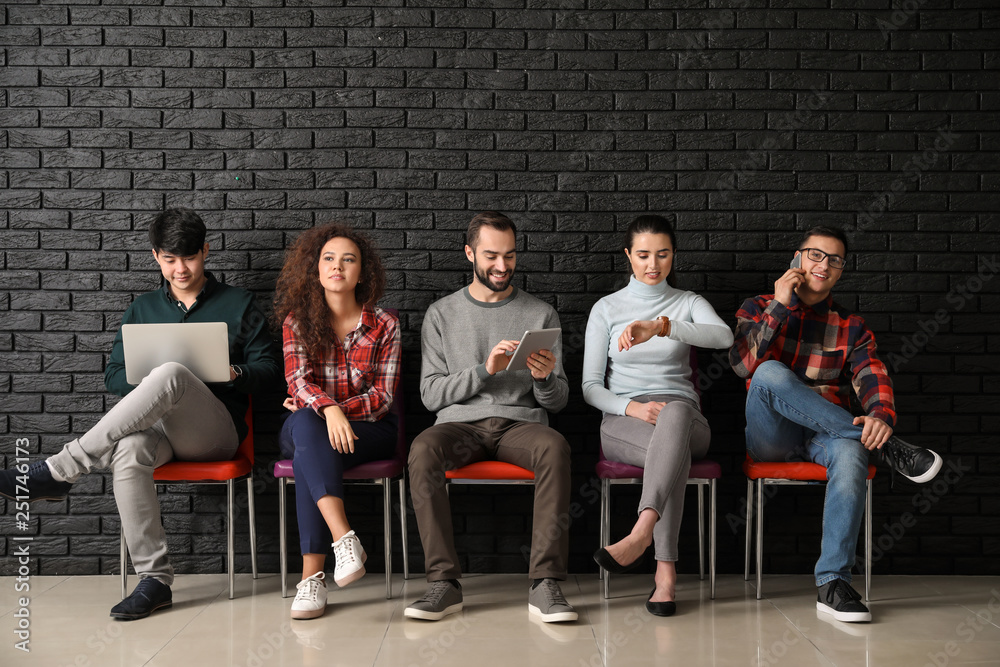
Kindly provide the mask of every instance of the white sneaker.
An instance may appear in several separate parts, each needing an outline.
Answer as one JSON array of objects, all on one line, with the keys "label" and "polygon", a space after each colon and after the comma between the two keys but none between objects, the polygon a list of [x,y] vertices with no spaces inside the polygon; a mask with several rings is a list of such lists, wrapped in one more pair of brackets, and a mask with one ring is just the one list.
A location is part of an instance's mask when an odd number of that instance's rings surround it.
[{"label": "white sneaker", "polygon": [[336,561],[334,577],[335,582],[338,586],[343,587],[361,578],[366,572],[364,565],[367,555],[356,535],[352,529],[339,540],[332,544]]},{"label": "white sneaker", "polygon": [[321,571],[305,579],[296,585],[297,593],[291,607],[291,619],[309,619],[316,618],[324,614],[327,602],[327,587],[325,583],[325,573]]}]

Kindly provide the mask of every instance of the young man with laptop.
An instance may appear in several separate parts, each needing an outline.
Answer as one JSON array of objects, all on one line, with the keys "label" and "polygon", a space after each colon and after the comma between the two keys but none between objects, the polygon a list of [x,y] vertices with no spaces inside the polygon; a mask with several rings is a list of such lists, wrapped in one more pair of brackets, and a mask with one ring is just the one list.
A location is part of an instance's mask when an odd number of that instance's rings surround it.
[{"label": "young man with laptop", "polygon": [[505,370],[525,355],[513,356],[526,330],[559,329],[559,319],[553,307],[511,285],[516,259],[515,226],[509,218],[495,211],[476,214],[468,228],[465,252],[474,269],[472,284],[431,304],[422,323],[421,399],[429,410],[438,412],[435,425],[422,432],[412,443],[408,459],[413,504],[425,556],[428,587],[424,597],[408,606],[403,614],[409,618],[436,621],[462,609],[461,571],[455,546],[449,499],[445,486],[445,471],[486,459],[508,462],[535,471],[535,491],[529,576],[534,580],[528,595],[530,613],[545,622],[577,620],[577,613],[566,601],[557,583],[567,576],[570,479],[570,448],[564,437],[548,426],[548,411],[557,412],[567,404],[568,384],[561,362],[561,344],[557,334],[550,349],[539,349],[526,357],[526,368]]},{"label": "young man with laptop", "polygon": [[[266,319],[247,290],[219,283],[204,267],[209,252],[204,222],[190,209],[169,209],[159,214],[148,228],[153,254],[165,280],[163,288],[138,296],[122,317],[122,325],[178,323],[187,324],[224,322],[228,331],[228,375],[223,367],[221,377],[210,371],[208,384],[178,361],[161,361],[137,382],[134,358],[126,360],[121,331],[117,334],[105,372],[106,390],[123,397],[93,428],[44,461],[0,472],[0,495],[10,498],[27,495],[30,501],[64,498],[79,477],[96,469],[112,469],[115,496],[129,552],[140,581],[133,593],[111,609],[113,619],[135,620],[172,605],[171,587],[173,576],[153,478],[153,469],[173,459],[188,461],[215,461],[231,459],[248,430],[245,420],[249,393],[281,385],[281,360],[267,331]],[[195,345],[171,345],[178,358],[187,360],[201,356]]]}]

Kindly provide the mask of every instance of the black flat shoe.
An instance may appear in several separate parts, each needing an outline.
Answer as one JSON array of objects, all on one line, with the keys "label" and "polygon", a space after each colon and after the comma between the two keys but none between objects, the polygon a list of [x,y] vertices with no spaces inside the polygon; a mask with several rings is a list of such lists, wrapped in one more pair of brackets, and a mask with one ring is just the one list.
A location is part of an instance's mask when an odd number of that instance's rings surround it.
[{"label": "black flat shoe", "polygon": [[141,578],[133,593],[112,608],[110,616],[118,620],[127,621],[145,618],[155,611],[172,607],[172,595],[170,587],[151,577]]},{"label": "black flat shoe", "polygon": [[674,601],[660,602],[652,602],[651,599],[655,593],[655,586],[650,594],[649,598],[645,604],[646,610],[650,613],[657,616],[666,617],[674,615],[676,611],[676,605]]},{"label": "black flat shoe", "polygon": [[593,557],[596,563],[607,571],[614,574],[623,574],[635,568],[639,563],[641,557],[627,565],[622,565],[615,560],[605,548],[600,548],[595,552]]}]

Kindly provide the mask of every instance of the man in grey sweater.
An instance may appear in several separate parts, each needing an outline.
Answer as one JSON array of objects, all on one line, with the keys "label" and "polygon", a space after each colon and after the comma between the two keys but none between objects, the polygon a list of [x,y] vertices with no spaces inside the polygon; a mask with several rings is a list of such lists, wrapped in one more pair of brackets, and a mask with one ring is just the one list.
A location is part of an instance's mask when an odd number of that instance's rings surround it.
[{"label": "man in grey sweater", "polygon": [[566,579],[568,552],[568,515],[570,476],[570,447],[561,434],[548,427],[548,411],[557,412],[567,404],[568,384],[560,359],[561,343],[529,356],[527,370],[505,371],[511,353],[517,348],[518,338],[525,330],[560,327],[554,308],[511,285],[516,259],[515,225],[508,217],[493,211],[477,214],[469,224],[465,252],[475,271],[472,284],[432,304],[425,315],[422,330],[421,398],[427,409],[438,412],[436,422],[413,441],[408,458],[413,504],[425,555],[428,586],[425,596],[406,608],[405,617],[435,621],[462,609],[461,572],[458,562],[444,471],[487,459],[512,463],[535,472],[533,535],[529,571],[529,612],[546,622],[575,621],[578,615],[563,597],[557,581]]}]

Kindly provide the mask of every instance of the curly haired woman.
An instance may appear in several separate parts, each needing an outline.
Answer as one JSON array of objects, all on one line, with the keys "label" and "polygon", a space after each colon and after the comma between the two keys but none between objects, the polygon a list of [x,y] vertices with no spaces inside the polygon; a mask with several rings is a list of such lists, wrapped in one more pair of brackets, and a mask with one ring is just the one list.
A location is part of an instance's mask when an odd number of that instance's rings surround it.
[{"label": "curly haired woman", "polygon": [[331,540],[336,561],[334,582],[343,587],[364,576],[366,554],[347,519],[343,499],[343,471],[360,463],[392,457],[397,440],[397,417],[389,411],[397,381],[400,356],[400,336],[397,318],[374,305],[384,293],[385,277],[380,255],[370,238],[343,224],[331,223],[304,231],[290,248],[277,283],[274,319],[282,325],[284,365],[289,396],[284,405],[293,412],[282,427],[280,442],[282,456],[292,457],[296,483],[296,505],[304,570],[291,609],[292,619],[319,618],[325,611],[327,595],[324,567]]}]

